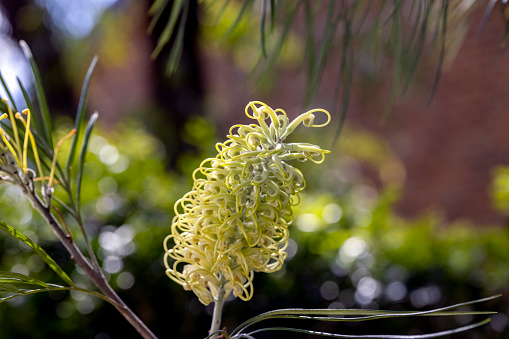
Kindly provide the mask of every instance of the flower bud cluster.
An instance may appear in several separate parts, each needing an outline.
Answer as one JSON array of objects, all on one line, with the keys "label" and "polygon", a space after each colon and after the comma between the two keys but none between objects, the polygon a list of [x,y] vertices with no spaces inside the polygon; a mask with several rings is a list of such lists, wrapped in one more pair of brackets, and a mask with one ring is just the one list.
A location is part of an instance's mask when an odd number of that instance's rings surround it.
[{"label": "flower bud cluster", "polygon": [[[326,151],[317,146],[305,143],[284,143],[285,138],[300,124],[309,127],[321,127],[329,123],[331,117],[327,111],[320,109],[308,111],[290,122],[285,112],[280,109],[274,110],[262,102],[249,102],[245,111],[248,117],[257,120],[258,124],[236,125],[230,129],[227,142],[216,144],[218,155],[214,158],[205,160],[193,174],[194,188],[175,204],[175,215],[171,228],[171,234],[164,240],[166,273],[172,279],[183,286],[185,290],[192,290],[204,305],[217,300],[218,289],[222,289],[246,301],[253,296],[253,272],[275,272],[281,268],[285,259],[289,236],[288,227],[291,223],[292,206],[298,203],[298,193],[306,187],[304,177],[298,169],[289,164],[288,160],[323,162]],[[324,112],[327,116],[327,122],[319,125],[314,124],[314,112]],[[267,119],[271,122],[268,126]]]}]

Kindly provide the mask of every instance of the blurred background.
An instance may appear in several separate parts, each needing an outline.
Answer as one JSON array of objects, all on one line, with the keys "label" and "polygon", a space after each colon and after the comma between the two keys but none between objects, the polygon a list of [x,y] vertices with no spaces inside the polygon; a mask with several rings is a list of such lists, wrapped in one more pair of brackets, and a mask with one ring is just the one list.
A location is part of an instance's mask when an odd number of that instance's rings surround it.
[{"label": "blurred background", "polygon": [[[193,187],[191,174],[204,158],[215,156],[215,143],[224,139],[231,125],[249,122],[243,111],[249,100],[260,100],[295,117],[308,108],[322,107],[333,112],[333,124],[320,132],[298,129],[291,140],[315,143],[333,151],[323,165],[302,164],[308,185],[296,210],[286,266],[276,274],[256,274],[254,298],[247,303],[234,299],[225,306],[223,324],[230,330],[250,317],[277,308],[361,308],[403,310],[425,310],[502,293],[503,297],[474,307],[498,312],[489,325],[451,338],[507,338],[509,334],[509,116],[505,110],[509,105],[509,56],[504,48],[507,13],[504,1],[490,1],[496,6],[487,21],[485,1],[449,1],[448,35],[442,36],[444,44],[432,48],[434,19],[423,36],[425,41],[410,71],[402,66],[406,33],[411,32],[410,8],[403,8],[401,27],[378,31],[391,50],[382,57],[373,56],[372,48],[381,41],[360,24],[352,40],[332,38],[349,30],[349,25],[339,26],[336,33],[326,31],[330,9],[347,17],[351,1],[298,2],[309,6],[295,7],[293,25],[275,24],[268,35],[267,48],[281,50],[264,58],[260,41],[260,23],[264,1],[249,1],[253,6],[237,21],[245,1],[187,1],[187,16],[179,15],[178,24],[186,29],[173,32],[167,44],[157,43],[171,15],[171,0],[155,22],[149,14],[151,0],[0,0],[0,70],[19,107],[25,107],[16,77],[28,88],[34,83],[30,68],[17,43],[26,40],[39,66],[53,118],[63,135],[72,127],[84,76],[94,55],[100,57],[90,85],[88,112],[99,111],[99,124],[89,146],[82,197],[86,227],[112,286],[160,338],[204,338],[210,326],[212,308],[201,305],[196,297],[165,277],[162,242],[170,230],[174,202]],[[89,295],[62,292],[21,297],[0,305],[0,338],[130,338],[138,335],[111,306]],[[39,244],[79,283],[89,287],[89,282],[17,189],[0,185],[0,219],[17,228]],[[417,334],[459,327],[478,318],[469,317],[380,320],[367,324],[306,323],[308,329],[348,334]],[[0,238],[0,269],[27,274],[55,283],[58,279],[30,249],[3,234]],[[181,47],[181,59],[170,77],[168,70],[175,46]],[[367,10],[362,21],[381,21]],[[313,30],[308,30],[309,13],[313,13]],[[263,338],[282,337],[278,333],[259,335]],[[378,12],[383,19],[391,12],[390,8]],[[428,15],[441,18],[434,6]],[[402,40],[394,40],[393,31],[401,32]],[[274,22],[285,23],[288,16],[280,16]],[[340,127],[343,112],[347,111],[345,123]],[[160,45],[159,56],[151,57]],[[288,321],[287,326],[303,326]],[[146,32],[153,21],[152,33]],[[323,50],[324,41],[332,42]],[[284,32],[284,44],[278,42]]]}]

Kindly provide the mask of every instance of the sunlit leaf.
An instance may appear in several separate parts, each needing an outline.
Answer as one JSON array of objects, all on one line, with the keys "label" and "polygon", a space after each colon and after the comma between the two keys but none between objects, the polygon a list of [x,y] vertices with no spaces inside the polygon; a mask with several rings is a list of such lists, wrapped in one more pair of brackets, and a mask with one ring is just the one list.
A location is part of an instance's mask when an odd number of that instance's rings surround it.
[{"label": "sunlit leaf", "polygon": [[17,288],[11,284],[5,283],[0,283],[0,292],[6,292],[19,293],[21,289]]},{"label": "sunlit leaf", "polygon": [[[469,325],[450,330],[432,333],[428,334],[416,335],[347,335],[315,331],[309,330],[292,328],[280,327],[264,328],[253,331],[246,335],[251,336],[257,333],[272,331],[281,331],[298,333],[302,333],[314,336],[323,336],[333,338],[351,338],[374,339],[419,339],[436,338],[467,331],[484,325],[490,322],[492,319],[485,319],[485,320]],[[230,338],[235,338],[238,336],[234,336]]]},{"label": "sunlit leaf", "polygon": [[44,282],[38,279],[24,275],[19,273],[11,272],[0,271],[0,283],[6,284],[23,284],[38,285],[43,287],[47,287],[48,285]]},{"label": "sunlit leaf", "polygon": [[473,312],[449,311],[456,308],[487,301],[500,297],[499,295],[489,297],[457,304],[427,311],[396,311],[374,310],[352,309],[289,309],[275,310],[267,312],[252,318],[246,321],[235,329],[232,334],[240,333],[248,327],[260,322],[268,319],[281,318],[311,319],[317,320],[336,321],[362,321],[386,318],[390,318],[416,316],[445,316],[483,314],[493,314],[493,312],[483,312],[471,311]]},{"label": "sunlit leaf", "polygon": [[4,231],[16,239],[21,241],[30,247],[59,277],[71,286],[74,286],[74,284],[68,276],[60,267],[40,246],[36,244],[22,233],[10,226],[4,222],[0,221],[0,230]]}]

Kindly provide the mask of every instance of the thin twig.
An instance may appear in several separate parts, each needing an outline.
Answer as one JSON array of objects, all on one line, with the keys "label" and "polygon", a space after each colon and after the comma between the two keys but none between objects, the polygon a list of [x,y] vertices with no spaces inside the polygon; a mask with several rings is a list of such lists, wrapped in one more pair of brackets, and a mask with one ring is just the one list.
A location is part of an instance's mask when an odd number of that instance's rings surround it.
[{"label": "thin twig", "polygon": [[71,239],[72,241],[72,233],[70,229],[64,219],[63,216],[59,210],[56,206],[53,206],[53,208],[57,214],[60,220],[64,226],[67,232],[67,237]]},{"label": "thin twig", "polygon": [[38,195],[17,176],[18,183],[33,206],[41,215],[46,221],[58,239],[65,247],[69,253],[73,261],[88,275],[91,280],[110,302],[138,332],[144,339],[155,339],[157,338],[150,330],[126,304],[122,300],[111,287],[104,276],[102,270],[96,271],[70,237],[66,235],[58,221],[52,213],[49,207],[45,205]]}]

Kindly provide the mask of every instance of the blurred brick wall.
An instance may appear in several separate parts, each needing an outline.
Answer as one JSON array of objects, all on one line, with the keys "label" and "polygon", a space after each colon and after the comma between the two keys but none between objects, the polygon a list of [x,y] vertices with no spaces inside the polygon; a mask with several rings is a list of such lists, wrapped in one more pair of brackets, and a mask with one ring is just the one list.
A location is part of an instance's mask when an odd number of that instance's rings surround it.
[{"label": "blurred brick wall", "polygon": [[[473,17],[470,31],[457,57],[451,67],[443,72],[438,88],[430,105],[426,107],[436,67],[429,55],[424,55],[425,62],[420,64],[420,69],[410,89],[396,104],[385,123],[382,118],[387,107],[391,70],[379,72],[374,79],[374,90],[366,90],[360,81],[356,81],[347,118],[352,122],[364,125],[386,135],[397,154],[402,158],[407,170],[407,179],[404,194],[396,209],[401,215],[411,217],[432,209],[443,212],[447,220],[470,219],[480,225],[505,223],[506,218],[493,209],[489,191],[493,166],[509,163],[509,62],[507,51],[501,47],[504,25],[496,10],[488,25],[477,38],[475,33],[485,8],[481,8]],[[247,121],[242,111],[249,100],[261,100],[273,107],[283,108],[292,116],[300,113],[306,78],[301,71],[284,70],[277,73],[269,91],[250,91],[246,72],[238,69],[228,56],[205,49],[201,55],[201,66],[208,95],[208,111],[218,122],[221,135],[225,134],[232,121]],[[337,52],[330,55],[328,68],[324,74],[324,81],[311,107],[330,107],[337,74],[339,56]]]},{"label": "blurred brick wall", "polygon": [[[506,50],[502,48],[504,25],[497,10],[493,15],[489,24],[477,38],[475,32],[482,15],[483,8],[474,16],[470,31],[458,55],[449,69],[442,74],[438,88],[429,107],[424,106],[428,92],[412,93],[396,109],[394,119],[390,118],[384,129],[404,162],[407,170],[407,181],[403,198],[398,207],[400,213],[407,216],[413,216],[429,208],[444,209],[449,220],[469,218],[480,224],[504,224],[506,219],[494,210],[490,194],[493,166],[509,163],[509,56]],[[392,128],[393,120],[399,120]]]},{"label": "blurred brick wall", "polygon": [[[101,116],[100,123],[112,125],[132,112],[142,112],[150,106],[154,99],[154,72],[150,56],[154,47],[150,37],[146,32],[148,18],[146,1],[124,1],[114,13],[110,14],[110,18],[107,24],[99,25],[89,39],[93,45],[92,49],[99,58],[91,83],[89,98],[91,109],[97,110]],[[116,22],[124,26],[115,26]]]}]

